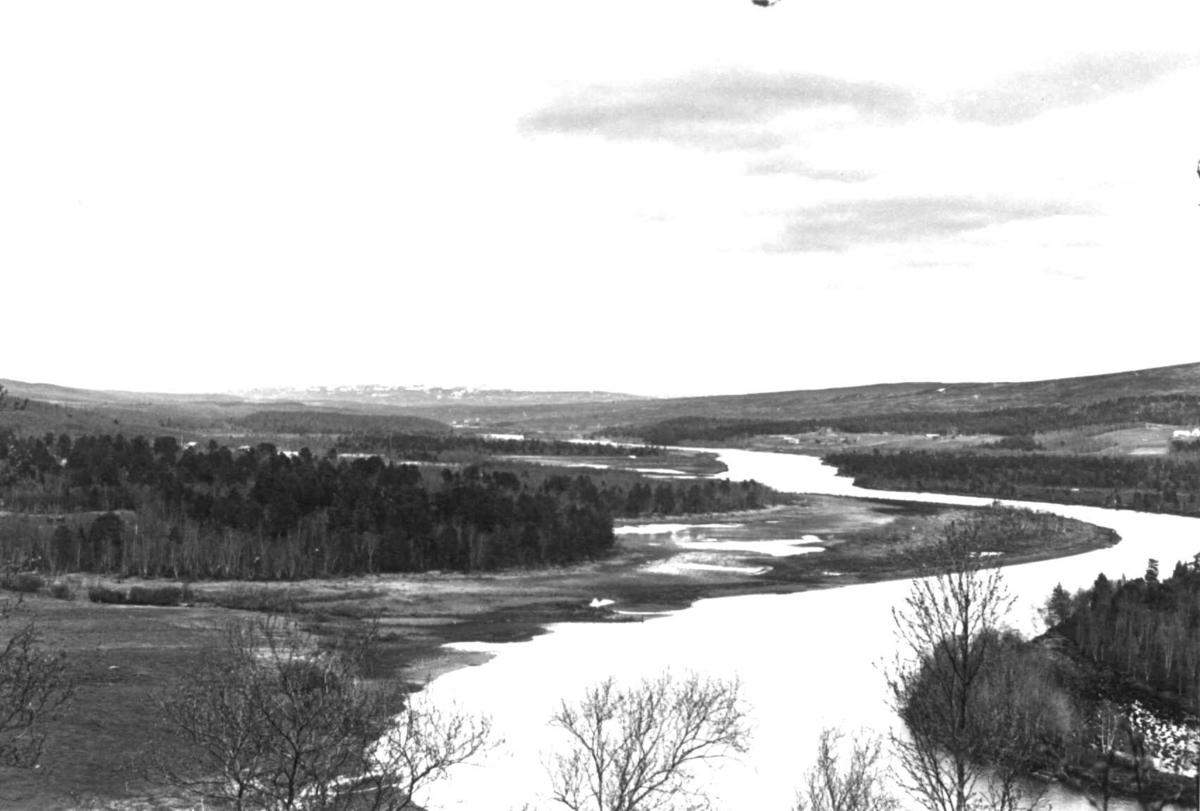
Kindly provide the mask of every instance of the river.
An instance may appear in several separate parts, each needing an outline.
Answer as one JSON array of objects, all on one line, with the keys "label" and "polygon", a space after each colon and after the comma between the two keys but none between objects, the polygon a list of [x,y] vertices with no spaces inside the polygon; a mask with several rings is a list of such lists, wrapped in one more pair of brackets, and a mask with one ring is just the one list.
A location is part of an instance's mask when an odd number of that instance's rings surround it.
[{"label": "river", "polygon": [[[699,601],[690,608],[642,623],[557,625],[529,642],[480,646],[494,655],[486,664],[441,675],[427,690],[429,699],[490,715],[505,742],[476,765],[461,767],[452,780],[434,787],[427,799],[430,807],[489,810],[550,808],[545,761],[556,740],[546,722],[560,701],[578,699],[588,686],[609,675],[625,683],[669,669],[740,678],[749,704],[754,736],[749,753],[704,774],[715,807],[735,811],[785,811],[791,807],[804,772],[812,763],[818,734],[823,726],[838,726],[849,732],[884,734],[896,720],[885,704],[884,670],[896,653],[890,609],[901,603],[910,583],[893,581],[787,595],[746,596]],[[1090,585],[1100,571],[1112,578],[1143,575],[1149,558],[1157,558],[1164,573],[1200,551],[1200,519],[1086,507],[1005,501],[1113,528],[1123,539],[1117,546],[1077,556],[1005,568],[1006,584],[1018,600],[1009,623],[1026,634],[1042,630],[1036,610],[1057,582],[1072,591]],[[753,479],[783,491],[967,505],[985,505],[993,499],[916,493],[890,493],[859,489],[815,457],[722,449],[720,456],[731,480]],[[1055,809],[1089,809],[1085,801],[1059,792],[1053,798]],[[580,601],[606,596],[587,594]]]}]

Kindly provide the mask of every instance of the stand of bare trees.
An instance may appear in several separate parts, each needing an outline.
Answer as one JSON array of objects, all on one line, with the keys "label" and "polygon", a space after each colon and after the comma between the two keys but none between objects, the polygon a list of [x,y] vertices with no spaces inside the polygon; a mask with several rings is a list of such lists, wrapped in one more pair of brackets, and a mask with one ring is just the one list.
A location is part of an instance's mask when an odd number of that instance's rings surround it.
[{"label": "stand of bare trees", "polygon": [[1019,764],[1020,748],[1026,744],[1023,721],[1005,701],[1005,681],[986,671],[999,640],[999,625],[1013,603],[999,571],[978,542],[976,526],[949,524],[929,558],[930,575],[913,581],[903,609],[892,612],[901,648],[899,659],[888,677],[892,706],[904,721],[907,734],[894,734],[891,742],[901,770],[901,785],[926,808],[936,811],[965,811],[980,808],[1008,811],[1036,806],[1041,794],[1027,795],[1022,786]]},{"label": "stand of bare trees", "polygon": [[[1078,654],[1097,664],[1103,673],[1120,674],[1150,694],[1180,707],[1200,707],[1200,635],[1196,634],[1200,616],[1200,553],[1189,564],[1179,560],[1169,578],[1160,579],[1158,560],[1150,559],[1144,577],[1111,581],[1101,573],[1091,587],[1071,597],[1059,586],[1047,602],[1047,623],[1068,639]],[[1155,743],[1147,742],[1144,726],[1131,712],[1129,697],[1117,695],[1102,700],[1089,710],[1092,731],[1078,781],[1068,774],[1068,781],[1098,809],[1107,809],[1115,794],[1133,795],[1142,808],[1158,808],[1177,796],[1188,796],[1200,805],[1200,740],[1183,761],[1190,760],[1198,774],[1189,790],[1183,790],[1178,780],[1163,780],[1150,765]]]},{"label": "stand of bare trees", "polygon": [[177,688],[157,699],[164,724],[183,744],[177,749],[148,756],[149,773],[162,784],[207,803],[237,811],[395,811],[413,806],[416,793],[489,746],[490,722],[452,710],[441,710],[421,701],[408,700],[398,685],[368,683],[363,677],[363,665],[373,649],[372,636],[331,649],[317,647],[293,626],[275,617],[231,623],[220,644],[208,652]]},{"label": "stand of bare trees", "polygon": [[844,734],[838,729],[826,728],[820,733],[816,763],[806,772],[804,790],[798,794],[794,811],[899,811],[899,802],[890,792],[883,779],[883,742],[877,738],[850,737],[848,758],[844,759]]},{"label": "stand of bare trees", "polygon": [[745,752],[749,737],[740,683],[689,674],[678,679],[669,673],[624,690],[610,678],[593,687],[577,705],[563,703],[550,722],[566,734],[566,743],[550,765],[553,799],[572,811],[666,811],[670,809],[698,809],[708,807],[708,800],[692,786],[693,769],[704,762]]}]

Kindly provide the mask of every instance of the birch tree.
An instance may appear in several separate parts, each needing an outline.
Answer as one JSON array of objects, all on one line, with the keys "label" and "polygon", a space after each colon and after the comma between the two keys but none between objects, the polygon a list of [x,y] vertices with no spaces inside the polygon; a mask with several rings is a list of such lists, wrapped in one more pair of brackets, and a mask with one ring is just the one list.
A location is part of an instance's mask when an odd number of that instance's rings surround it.
[{"label": "birch tree", "polygon": [[899,811],[899,802],[889,791],[884,781],[883,746],[881,739],[851,737],[847,759],[843,750],[844,735],[838,729],[826,728],[820,733],[816,763],[806,774],[804,791],[798,795],[794,811]]},{"label": "birch tree", "polygon": [[48,651],[43,644],[41,633],[32,621],[21,616],[19,602],[5,601],[0,606],[0,697],[0,765],[30,768],[38,765],[44,746],[46,725],[69,705],[75,694],[76,684],[69,671],[65,654]]},{"label": "birch tree", "polygon": [[346,648],[323,651],[278,617],[231,623],[220,645],[209,651],[176,689],[158,698],[163,724],[183,745],[176,750],[150,757],[150,774],[192,798],[241,811],[395,811],[413,806],[417,793],[489,746],[490,722],[406,697],[396,684],[368,684],[362,677],[361,663],[371,651],[371,640]]},{"label": "birch tree", "polygon": [[707,799],[694,782],[701,765],[745,751],[750,737],[740,683],[692,674],[677,678],[668,673],[623,690],[610,678],[589,689],[578,705],[563,702],[550,723],[565,733],[566,743],[550,765],[553,800],[572,811],[665,811],[669,809],[697,809],[707,807]]},{"label": "birch tree", "polygon": [[999,569],[980,547],[977,527],[969,522],[962,525],[951,523],[922,560],[929,574],[913,581],[902,608],[892,611],[901,653],[888,679],[892,706],[904,721],[905,732],[893,734],[891,742],[901,769],[901,785],[925,807],[937,811],[971,811],[982,807],[1010,811],[1023,803],[1013,773],[1001,764],[985,764],[988,754],[995,751],[996,720],[979,717],[985,680],[984,669],[998,637],[997,629],[1013,603]]}]

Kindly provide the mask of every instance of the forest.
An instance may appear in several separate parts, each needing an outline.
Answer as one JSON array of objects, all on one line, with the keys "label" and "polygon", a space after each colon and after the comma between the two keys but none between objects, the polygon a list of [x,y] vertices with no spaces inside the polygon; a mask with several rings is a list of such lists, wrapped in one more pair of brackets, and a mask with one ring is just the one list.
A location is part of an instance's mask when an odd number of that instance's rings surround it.
[{"label": "forest", "polygon": [[1200,733],[1195,718],[1200,709],[1200,557],[1198,553],[1190,564],[1179,561],[1168,579],[1161,579],[1157,560],[1150,560],[1144,577],[1111,581],[1101,573],[1091,587],[1070,595],[1059,585],[1046,601],[1046,623],[1052,627],[1045,646],[1024,646],[1025,655],[1043,663],[1049,677],[1042,680],[1061,696],[1057,706],[1070,708],[1075,734],[1064,739],[1058,757],[1065,777],[1077,779],[1103,800],[1113,793],[1135,796],[1143,807],[1162,807],[1162,800],[1183,801],[1200,799]]},{"label": "forest", "polygon": [[234,450],[211,441],[206,447],[181,447],[174,437],[145,438],[104,435],[30,437],[0,432],[0,510],[8,511],[0,539],[0,564],[9,570],[78,571],[179,578],[290,579],[352,573],[495,570],[500,568],[560,565],[600,557],[613,549],[613,518],[753,509],[788,498],[754,482],[715,480],[653,480],[628,471],[589,472],[518,463],[492,463],[451,466],[400,464],[372,457],[282,451],[267,442]]},{"label": "forest", "polygon": [[680,417],[645,425],[627,425],[611,429],[605,433],[639,438],[651,444],[670,445],[685,442],[721,442],[758,435],[806,433],[828,428],[844,433],[953,434],[993,434],[1001,436],[1031,436],[1036,433],[1098,425],[1133,425],[1147,422],[1175,425],[1200,425],[1200,396],[1188,394],[1122,397],[1084,404],[945,411],[910,411],[876,414],[781,420]]},{"label": "forest", "polygon": [[635,456],[641,458],[662,456],[664,451],[660,447],[641,445],[621,445],[597,442],[572,442],[531,437],[511,438],[471,434],[445,433],[400,433],[357,432],[336,436],[335,444],[341,453],[375,453],[415,461],[437,462],[445,456],[459,457],[464,455],[561,456]]},{"label": "forest", "polygon": [[824,461],[838,468],[840,474],[852,477],[859,486],[878,489],[928,491],[1083,504],[1190,515],[1200,514],[1200,457],[1193,455],[1141,456],[1062,455],[1031,452],[1005,453],[957,451],[953,453],[918,451],[899,451],[884,453],[841,452],[827,455]]},{"label": "forest", "polygon": [[1056,630],[1072,641],[1081,654],[1159,692],[1190,700],[1200,705],[1200,559],[1199,553],[1191,566],[1179,561],[1169,578],[1160,579],[1157,561],[1151,559],[1144,577],[1113,582],[1100,573],[1092,587],[1070,597],[1058,591],[1050,598],[1048,610],[1057,623]]},{"label": "forest", "polygon": [[913,581],[898,628],[913,664],[888,678],[895,706],[910,734],[897,744],[897,757],[931,807],[970,807],[935,801],[946,790],[968,792],[977,784],[1024,801],[987,806],[1003,808],[1036,807],[1048,780],[1060,782],[1083,794],[1095,808],[1107,808],[1112,797],[1135,798],[1141,808],[1163,808],[1165,803],[1197,796],[1196,770],[1200,741],[1194,714],[1200,703],[1200,553],[1193,561],[1176,563],[1170,578],[1160,579],[1158,562],[1151,559],[1143,577],[1113,583],[1100,574],[1092,588],[1071,595],[1059,584],[1043,605],[1047,633],[1029,641],[1007,625],[1013,602],[1000,569],[979,555],[990,544],[975,522],[948,525],[943,538],[928,551],[936,561],[933,577]]},{"label": "forest", "polygon": [[244,416],[234,418],[229,422],[232,428],[248,431],[256,435],[274,434],[304,436],[360,433],[407,433],[448,434],[451,430],[449,426],[439,421],[407,415],[354,413],[343,411],[309,408],[296,403],[292,408],[277,408],[258,410]]}]

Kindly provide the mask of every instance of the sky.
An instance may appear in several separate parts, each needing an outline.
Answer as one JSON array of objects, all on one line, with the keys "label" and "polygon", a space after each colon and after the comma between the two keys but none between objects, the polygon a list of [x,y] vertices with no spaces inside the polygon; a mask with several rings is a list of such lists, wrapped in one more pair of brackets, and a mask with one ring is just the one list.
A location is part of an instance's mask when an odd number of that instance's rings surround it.
[{"label": "sky", "polygon": [[743,0],[462,0],[451,2],[14,2],[0,3],[0,378],[102,389],[179,392],[361,383],[610,391],[667,396],[811,389],[884,382],[1034,380],[1197,362],[1200,117],[1200,3],[785,1],[765,9]]}]

